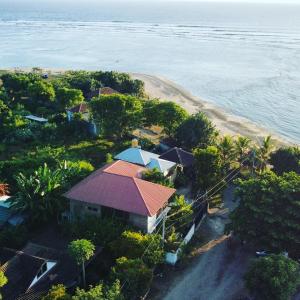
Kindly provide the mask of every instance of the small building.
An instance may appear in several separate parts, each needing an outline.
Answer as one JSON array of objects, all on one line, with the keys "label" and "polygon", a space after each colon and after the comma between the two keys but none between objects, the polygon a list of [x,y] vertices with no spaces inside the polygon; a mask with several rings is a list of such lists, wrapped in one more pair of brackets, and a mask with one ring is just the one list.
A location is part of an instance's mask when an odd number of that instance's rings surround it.
[{"label": "small building", "polygon": [[45,119],[45,118],[32,115],[29,115],[25,116],[26,119],[40,123],[47,123],[48,121],[48,119]]},{"label": "small building", "polygon": [[161,220],[169,200],[176,190],[141,179],[143,171],[147,170],[143,167],[119,160],[107,165],[93,173],[68,191],[64,196],[70,200],[70,211],[71,219],[81,218],[87,215],[104,216],[118,216],[139,228],[145,232],[149,233],[153,232]]},{"label": "small building", "polygon": [[[59,250],[32,243],[28,243],[22,251],[18,251],[6,248],[0,248],[0,271],[2,271],[8,279],[8,283],[1,288],[1,293],[4,300],[37,300],[42,298],[49,290],[53,285],[62,284],[69,288],[73,288],[78,285],[80,279],[81,269],[69,255],[67,249]],[[101,250],[100,248],[96,248],[96,256]],[[94,256],[86,263],[86,267],[89,263],[95,256]]]},{"label": "small building", "polygon": [[176,167],[176,163],[163,159],[160,158],[159,155],[154,153],[143,150],[140,147],[137,146],[126,149],[114,157],[116,159],[128,162],[142,166],[146,167],[148,169],[152,169],[156,168],[157,169],[166,176],[172,176],[175,171]]},{"label": "small building", "polygon": [[186,151],[181,148],[175,147],[174,147],[171,149],[159,156],[160,159],[171,161],[183,167],[184,168],[188,168],[192,166],[194,164],[195,160],[194,155],[191,153]]},{"label": "small building", "polygon": [[89,100],[90,100],[95,97],[99,97],[101,95],[105,95],[120,94],[119,92],[109,87],[103,87],[92,91],[88,94],[86,98]]},{"label": "small building", "polygon": [[70,122],[73,118],[75,113],[81,113],[86,121],[90,120],[89,119],[89,114],[88,107],[86,103],[83,102],[71,108],[66,110],[67,114],[68,121]]},{"label": "small building", "polygon": [[3,195],[1,196],[0,197],[0,227],[6,224],[11,224],[9,225],[16,226],[22,224],[24,221],[24,216],[18,213],[13,212],[12,208],[11,210],[11,205],[10,201],[9,201],[11,197],[7,195]]}]

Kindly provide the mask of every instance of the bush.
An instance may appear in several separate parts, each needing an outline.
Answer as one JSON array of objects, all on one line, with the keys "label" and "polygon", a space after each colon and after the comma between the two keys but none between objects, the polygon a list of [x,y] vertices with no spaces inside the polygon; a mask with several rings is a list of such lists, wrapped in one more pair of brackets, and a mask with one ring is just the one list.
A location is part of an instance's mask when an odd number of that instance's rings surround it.
[{"label": "bush", "polygon": [[129,258],[133,259],[141,257],[143,254],[143,259],[148,265],[152,267],[158,264],[163,262],[164,256],[164,252],[162,247],[161,238],[158,234],[142,234],[138,232],[128,231],[124,231],[119,239],[111,243],[110,248],[111,246],[112,251],[116,257],[126,256]]},{"label": "bush", "polygon": [[100,218],[92,216],[88,216],[83,220],[78,220],[72,223],[68,223],[64,225],[65,232],[69,234],[74,239],[82,239],[82,238],[90,240],[95,244],[104,246],[111,242],[119,237],[124,229],[124,224],[120,221],[116,219],[106,218]]},{"label": "bush", "polygon": [[272,255],[268,257],[261,258],[252,263],[249,270],[245,275],[246,285],[249,290],[255,297],[255,299],[268,300],[286,300],[291,299],[291,296],[295,293],[298,286],[300,283],[299,270],[299,264],[291,259],[287,258],[282,255]]},{"label": "bush", "polygon": [[149,288],[151,284],[153,278],[153,274],[152,270],[145,265],[141,259],[129,259],[125,257],[120,257],[122,258],[117,259],[116,264],[112,269],[111,276],[113,280],[117,279],[124,284],[124,288],[123,288],[126,299],[132,300],[145,295]]}]

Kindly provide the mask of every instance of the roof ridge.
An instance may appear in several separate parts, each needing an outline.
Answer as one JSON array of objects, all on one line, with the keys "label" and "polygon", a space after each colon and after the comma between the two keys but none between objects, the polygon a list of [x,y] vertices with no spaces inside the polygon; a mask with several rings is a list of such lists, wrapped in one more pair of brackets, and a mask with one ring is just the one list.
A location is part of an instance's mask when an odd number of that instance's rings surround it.
[{"label": "roof ridge", "polygon": [[145,180],[137,178],[133,178],[135,177],[132,178],[135,185],[141,197],[141,199],[144,201],[142,201],[145,206],[148,213],[148,216],[151,216],[151,213],[145,201],[144,200],[143,194],[142,193],[137,183],[137,179],[139,182],[139,180],[145,182]]},{"label": "roof ridge", "polygon": [[179,151],[180,149],[177,147],[175,147],[177,155],[179,159],[181,165],[183,165],[182,159]]}]

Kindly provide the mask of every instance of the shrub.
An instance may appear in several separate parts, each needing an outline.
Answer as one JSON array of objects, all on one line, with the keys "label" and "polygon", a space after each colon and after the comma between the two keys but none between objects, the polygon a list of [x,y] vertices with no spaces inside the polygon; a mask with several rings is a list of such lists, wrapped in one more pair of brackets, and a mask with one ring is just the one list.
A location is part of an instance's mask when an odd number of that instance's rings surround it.
[{"label": "shrub", "polygon": [[150,266],[154,266],[155,265],[163,262],[164,254],[161,241],[161,237],[156,234],[142,234],[138,232],[130,231],[124,231],[119,239],[111,243],[111,247],[112,251],[116,257],[126,256],[133,259],[143,256],[143,260]]},{"label": "shrub", "polygon": [[152,270],[145,265],[141,259],[129,259],[125,257],[120,257],[122,258],[117,259],[116,264],[112,269],[111,275],[112,279],[116,280],[117,278],[120,282],[124,284],[124,288],[123,288],[126,299],[135,299],[145,294],[149,288],[151,284],[153,278],[153,274]]},{"label": "shrub", "polygon": [[8,226],[4,228],[0,231],[0,247],[6,247],[15,249],[19,249],[23,247],[29,239],[30,233],[28,229],[25,225],[19,225],[15,227],[13,226]]}]

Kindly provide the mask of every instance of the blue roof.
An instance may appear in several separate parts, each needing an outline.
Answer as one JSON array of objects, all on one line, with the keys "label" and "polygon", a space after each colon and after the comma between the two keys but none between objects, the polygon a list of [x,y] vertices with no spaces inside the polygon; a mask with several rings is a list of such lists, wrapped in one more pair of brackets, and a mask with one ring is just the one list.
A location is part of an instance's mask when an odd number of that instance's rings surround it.
[{"label": "blue roof", "polygon": [[139,148],[134,147],[130,148],[129,148],[118,154],[115,158],[116,159],[136,164],[144,166],[150,169],[152,169],[157,168],[160,172],[164,173],[169,170],[176,165],[176,163],[162,159],[160,159],[158,155],[154,153],[143,150]]}]

